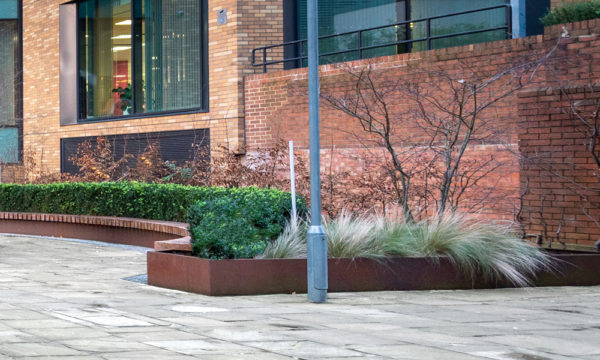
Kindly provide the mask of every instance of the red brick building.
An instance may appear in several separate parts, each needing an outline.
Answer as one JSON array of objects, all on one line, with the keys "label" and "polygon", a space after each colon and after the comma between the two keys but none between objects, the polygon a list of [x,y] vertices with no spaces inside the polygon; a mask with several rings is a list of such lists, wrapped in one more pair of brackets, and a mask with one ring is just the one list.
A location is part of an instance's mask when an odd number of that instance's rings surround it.
[{"label": "red brick building", "polygon": [[[128,144],[124,151],[136,152],[151,140],[160,142],[163,159],[184,161],[190,153],[192,144],[214,147],[222,145],[240,153],[273,144],[277,139],[294,140],[301,148],[307,144],[307,106],[302,91],[306,81],[305,61],[306,0],[78,0],[0,0],[0,70],[2,75],[0,111],[0,152],[3,181],[23,179],[26,162],[35,160],[38,172],[72,171],[68,158],[82,141],[106,135],[116,143]],[[344,1],[320,1],[320,34],[328,37],[321,40],[323,89],[350,86],[337,64],[345,61],[356,68],[370,64],[391,78],[407,78],[415,67],[454,70],[458,61],[491,72],[502,69],[526,54],[546,49],[561,36],[560,26],[544,30],[537,20],[548,7],[563,3],[557,0],[486,0],[470,1],[408,0]],[[496,107],[496,116],[510,134],[508,144],[482,143],[473,154],[501,158],[513,151],[536,151],[527,147],[560,140],[539,134],[565,133],[569,124],[551,122],[559,115],[541,111],[546,107],[566,106],[557,94],[545,95],[542,89],[558,84],[546,73],[523,94],[512,94]],[[561,70],[562,78],[588,81],[596,75],[599,24],[592,21],[569,25],[569,38],[565,40],[565,54],[578,59],[578,65]],[[544,221],[550,226],[568,228],[574,241],[591,242],[600,235],[572,197],[545,188],[546,181],[528,181],[547,193],[545,212],[561,203],[572,214],[561,210]],[[502,217],[510,217],[530,169],[509,161],[495,173],[494,185],[504,197],[492,210]],[[322,147],[348,153],[360,151],[360,144],[339,129],[357,126],[339,112],[323,107]],[[531,194],[525,196],[526,212],[536,215],[540,209]],[[586,158],[584,152],[573,148],[561,159]],[[541,231],[540,220],[530,215],[531,231]],[[577,140],[565,140],[561,146],[578,146]]]}]

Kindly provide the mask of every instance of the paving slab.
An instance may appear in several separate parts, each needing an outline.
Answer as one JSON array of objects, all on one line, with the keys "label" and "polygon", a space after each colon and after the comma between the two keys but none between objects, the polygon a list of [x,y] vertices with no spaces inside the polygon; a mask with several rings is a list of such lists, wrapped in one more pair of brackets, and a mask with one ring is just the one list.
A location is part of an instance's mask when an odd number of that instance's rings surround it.
[{"label": "paving slab", "polygon": [[11,359],[119,360],[186,359],[226,360],[247,359],[277,360],[286,359],[420,359],[467,360],[474,359],[527,360],[600,359],[600,287],[565,287],[485,290],[342,293],[331,293],[327,304],[309,304],[304,294],[226,297],[211,297],[148,286],[143,283],[146,266],[145,249],[38,237],[0,235],[0,360]]},{"label": "paving slab", "polygon": [[1,353],[7,356],[20,357],[35,357],[48,355],[57,356],[63,356],[84,354],[82,352],[69,348],[61,344],[51,343],[29,342],[16,343],[0,344],[0,353]]},{"label": "paving slab", "polygon": [[196,357],[187,355],[179,354],[174,353],[170,351],[161,350],[157,349],[153,349],[152,351],[137,351],[119,352],[103,354],[101,359],[110,360],[176,360],[189,360],[196,359]]},{"label": "paving slab", "polygon": [[28,336],[34,336],[38,338],[42,337],[51,341],[76,340],[100,338],[109,336],[109,333],[97,328],[82,326],[76,326],[74,327],[44,328],[30,328],[24,329]]},{"label": "paving slab", "polygon": [[318,359],[334,357],[355,357],[359,358],[365,355],[361,352],[338,346],[324,344],[320,342],[306,341],[274,341],[272,342],[248,342],[247,345],[257,348],[263,349],[267,351],[287,355],[291,357],[305,359]]},{"label": "paving slab", "polygon": [[544,334],[537,335],[535,334],[530,335],[526,334],[497,336],[486,337],[486,341],[508,345],[516,345],[520,347],[527,348],[548,353],[573,357],[591,355],[597,355],[600,359],[600,344],[578,339],[576,333],[570,332],[571,336],[568,338],[560,338],[557,333],[555,336],[548,336]]},{"label": "paving slab", "polygon": [[472,360],[481,359],[480,357],[467,354],[449,349],[441,349],[433,347],[411,344],[407,344],[403,345],[371,346],[362,346],[354,348],[366,353],[370,353],[397,359],[420,359],[443,360],[454,360],[458,359],[463,360]]}]

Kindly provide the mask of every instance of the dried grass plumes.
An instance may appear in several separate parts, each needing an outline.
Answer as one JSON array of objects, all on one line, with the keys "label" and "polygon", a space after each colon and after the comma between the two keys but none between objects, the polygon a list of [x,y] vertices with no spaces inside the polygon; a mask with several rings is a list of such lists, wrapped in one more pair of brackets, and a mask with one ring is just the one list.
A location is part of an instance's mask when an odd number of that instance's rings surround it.
[{"label": "dried grass plumes", "polygon": [[[445,256],[461,271],[472,278],[480,277],[493,280],[505,280],[516,286],[527,286],[532,284],[532,280],[540,270],[551,270],[553,266],[551,256],[518,237],[510,226],[495,224],[474,219],[465,215],[447,213],[443,216],[412,223],[401,221],[392,221],[379,216],[355,216],[343,210],[337,218],[323,221],[323,226],[328,238],[328,255],[333,258],[370,258],[379,260],[395,256],[407,257],[426,256],[434,258]],[[267,258],[297,258],[306,256],[306,225],[293,227],[289,226],[261,257]]]},{"label": "dried grass plumes", "polygon": [[307,255],[307,245],[306,240],[307,224],[303,221],[293,221],[288,223],[284,230],[275,241],[268,244],[264,252],[256,258],[305,258]]}]

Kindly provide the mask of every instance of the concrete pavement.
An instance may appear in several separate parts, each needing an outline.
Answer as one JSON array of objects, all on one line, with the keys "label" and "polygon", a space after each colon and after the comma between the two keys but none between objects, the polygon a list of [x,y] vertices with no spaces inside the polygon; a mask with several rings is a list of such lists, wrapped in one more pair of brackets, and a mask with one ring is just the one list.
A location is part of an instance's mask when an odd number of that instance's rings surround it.
[{"label": "concrete pavement", "polygon": [[229,359],[346,359],[359,358],[382,359],[540,359],[600,359],[600,287],[571,288],[502,289],[496,290],[357,293],[331,294],[328,304],[309,304],[304,294],[231,297],[209,297],[152,287],[138,282],[146,271],[144,249],[64,240],[0,235],[0,359]]}]

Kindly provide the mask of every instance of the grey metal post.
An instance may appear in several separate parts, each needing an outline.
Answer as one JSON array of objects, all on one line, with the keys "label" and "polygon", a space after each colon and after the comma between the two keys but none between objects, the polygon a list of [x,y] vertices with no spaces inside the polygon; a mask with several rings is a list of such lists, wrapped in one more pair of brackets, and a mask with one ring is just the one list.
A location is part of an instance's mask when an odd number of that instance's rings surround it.
[{"label": "grey metal post", "polygon": [[307,265],[308,273],[308,301],[316,303],[326,302],[328,285],[327,260],[327,240],[321,222],[320,156],[319,107],[319,101],[320,91],[318,70],[319,62],[318,35],[318,0],[308,0],[307,14],[308,22],[308,39],[309,107],[310,155],[311,208],[311,225],[308,232],[307,250],[308,254],[308,261]]}]

